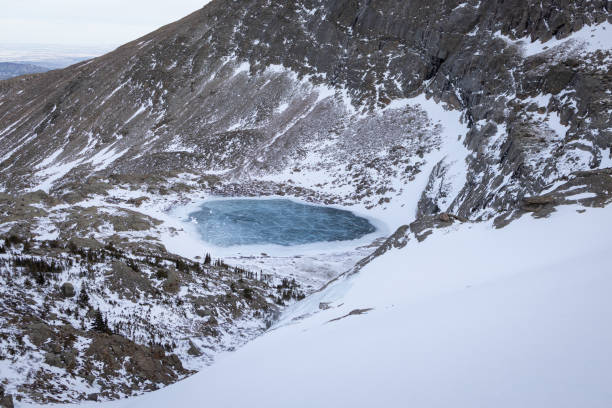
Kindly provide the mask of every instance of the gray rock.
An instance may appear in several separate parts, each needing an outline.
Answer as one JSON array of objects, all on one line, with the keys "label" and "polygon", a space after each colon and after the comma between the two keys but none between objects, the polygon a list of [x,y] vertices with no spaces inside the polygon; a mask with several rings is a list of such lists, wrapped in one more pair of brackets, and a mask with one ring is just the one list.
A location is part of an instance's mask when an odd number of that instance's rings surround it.
[{"label": "gray rock", "polygon": [[70,243],[78,248],[82,248],[99,249],[103,247],[103,245],[98,241],[92,238],[75,237],[71,237],[73,238],[70,238],[69,243]]},{"label": "gray rock", "polygon": [[145,275],[130,268],[125,262],[118,260],[112,262],[112,267],[110,273],[106,275],[111,289],[123,296],[131,297],[138,296],[140,292],[152,292],[153,290],[150,281]]},{"label": "gray rock", "polygon": [[45,363],[52,366],[60,368],[65,368],[65,365],[60,355],[52,352],[47,352],[45,355]]},{"label": "gray rock", "polygon": [[4,385],[0,384],[0,408],[14,408],[12,395],[8,394],[5,393]]},{"label": "gray rock", "polygon": [[0,407],[3,408],[14,408],[13,398],[12,395],[8,394],[0,398]]},{"label": "gray rock", "polygon": [[544,83],[542,89],[545,93],[549,93],[555,95],[557,94],[567,87],[570,83],[575,74],[572,69],[566,66],[560,64],[551,68],[544,78]]},{"label": "gray rock", "polygon": [[453,219],[449,214],[445,213],[440,213],[438,216],[439,220],[446,223],[449,223],[453,221]]},{"label": "gray rock", "polygon": [[180,286],[180,279],[178,274],[179,273],[172,269],[168,271],[168,276],[166,280],[163,285],[164,290],[171,293],[175,293],[179,290]]},{"label": "gray rock", "polygon": [[32,343],[39,347],[43,345],[53,334],[53,329],[45,323],[41,322],[31,323],[26,326],[26,331]]},{"label": "gray rock", "polygon": [[201,350],[190,340],[189,339],[189,344],[190,346],[188,350],[188,354],[197,357],[202,355],[202,354]]},{"label": "gray rock", "polygon": [[76,366],[78,353],[77,351],[73,349],[63,351],[60,355],[62,360],[66,368],[71,369],[72,369]]},{"label": "gray rock", "polygon": [[74,297],[75,295],[75,289],[72,283],[68,282],[66,282],[62,284],[61,289],[62,296],[67,298]]},{"label": "gray rock", "polygon": [[217,319],[213,316],[211,315],[207,321],[206,324],[209,326],[217,326],[219,324]]}]

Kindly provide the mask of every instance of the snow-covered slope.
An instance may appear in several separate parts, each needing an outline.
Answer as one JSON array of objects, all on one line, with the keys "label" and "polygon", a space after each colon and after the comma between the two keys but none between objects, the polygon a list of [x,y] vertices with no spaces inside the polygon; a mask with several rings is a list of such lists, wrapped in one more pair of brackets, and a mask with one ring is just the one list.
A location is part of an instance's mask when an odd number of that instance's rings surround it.
[{"label": "snow-covered slope", "polygon": [[290,309],[273,330],[234,353],[228,354],[195,376],[160,391],[137,398],[100,405],[109,408],[182,406],[241,407],[408,407],[609,407],[612,403],[612,330],[609,325],[612,314],[612,277],[609,261],[610,243],[607,232],[612,225],[612,209],[590,209],[583,213],[568,205],[547,219],[539,220],[526,216],[499,231],[487,223],[457,225],[436,231],[422,243],[412,240],[404,248],[391,251],[367,265],[360,273],[338,281]]}]

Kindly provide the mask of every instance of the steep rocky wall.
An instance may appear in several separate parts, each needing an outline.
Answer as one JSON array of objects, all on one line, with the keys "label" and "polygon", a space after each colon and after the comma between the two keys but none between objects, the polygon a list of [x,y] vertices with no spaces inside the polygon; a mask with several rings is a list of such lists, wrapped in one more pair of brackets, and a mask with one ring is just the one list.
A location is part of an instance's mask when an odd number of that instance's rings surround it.
[{"label": "steep rocky wall", "polygon": [[[163,171],[224,172],[235,180],[280,171],[306,155],[312,144],[335,139],[335,134],[348,131],[356,115],[372,115],[395,100],[424,93],[462,112],[469,130],[464,143],[474,152],[468,159],[468,181],[450,207],[430,194],[430,209],[442,206],[465,217],[488,218],[495,212],[517,207],[524,196],[537,194],[570,172],[602,167],[610,148],[609,49],[602,52],[562,52],[525,55],[514,41],[561,39],[589,25],[605,22],[610,17],[608,1],[410,1],[309,1],[283,2],[256,0],[227,2],[215,1],[191,15],[97,59],[59,71],[0,82],[0,155],[3,189],[17,192],[29,187],[49,189],[56,180],[77,180],[95,173],[150,174]],[[565,129],[551,129],[550,122],[557,116]],[[386,130],[382,136],[397,140],[398,130]],[[418,137],[404,132],[407,142]],[[364,162],[344,164],[366,166]]]}]

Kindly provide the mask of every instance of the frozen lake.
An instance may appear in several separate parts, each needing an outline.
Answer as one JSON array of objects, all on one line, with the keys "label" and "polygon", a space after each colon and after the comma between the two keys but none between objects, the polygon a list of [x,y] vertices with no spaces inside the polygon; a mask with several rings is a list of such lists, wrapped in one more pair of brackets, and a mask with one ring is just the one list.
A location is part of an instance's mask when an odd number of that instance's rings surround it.
[{"label": "frozen lake", "polygon": [[270,244],[284,246],[291,246],[325,242],[355,240],[377,231],[370,221],[345,210],[320,206],[308,205],[285,199],[222,199],[204,202],[197,211],[188,214],[197,223],[197,227],[204,241],[223,247]]}]

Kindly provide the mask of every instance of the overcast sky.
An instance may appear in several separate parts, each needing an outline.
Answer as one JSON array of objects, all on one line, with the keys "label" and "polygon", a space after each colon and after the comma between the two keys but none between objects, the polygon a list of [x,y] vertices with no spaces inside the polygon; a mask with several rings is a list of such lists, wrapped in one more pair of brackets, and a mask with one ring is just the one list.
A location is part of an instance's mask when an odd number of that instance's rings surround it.
[{"label": "overcast sky", "polygon": [[0,0],[0,43],[23,43],[102,46],[109,45],[121,45],[154,30],[159,27],[177,20],[202,7],[209,0]]}]

